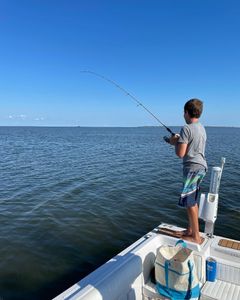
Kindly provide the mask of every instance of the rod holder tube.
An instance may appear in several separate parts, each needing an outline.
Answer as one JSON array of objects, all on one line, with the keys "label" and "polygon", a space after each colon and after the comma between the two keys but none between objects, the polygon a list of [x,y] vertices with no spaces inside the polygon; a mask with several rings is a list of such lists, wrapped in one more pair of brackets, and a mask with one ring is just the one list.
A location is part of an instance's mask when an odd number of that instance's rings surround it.
[{"label": "rod holder tube", "polygon": [[222,172],[222,168],[218,167],[214,167],[212,168],[211,179],[210,184],[209,193],[213,194],[217,194],[219,190],[220,183]]}]

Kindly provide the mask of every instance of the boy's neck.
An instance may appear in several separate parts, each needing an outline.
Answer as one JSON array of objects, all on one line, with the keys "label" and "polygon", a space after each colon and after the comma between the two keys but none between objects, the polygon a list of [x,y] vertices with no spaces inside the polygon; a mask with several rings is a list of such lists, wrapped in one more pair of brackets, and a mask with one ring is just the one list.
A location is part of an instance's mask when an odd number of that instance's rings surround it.
[{"label": "boy's neck", "polygon": [[197,123],[199,120],[198,118],[190,118],[187,120],[187,124]]}]

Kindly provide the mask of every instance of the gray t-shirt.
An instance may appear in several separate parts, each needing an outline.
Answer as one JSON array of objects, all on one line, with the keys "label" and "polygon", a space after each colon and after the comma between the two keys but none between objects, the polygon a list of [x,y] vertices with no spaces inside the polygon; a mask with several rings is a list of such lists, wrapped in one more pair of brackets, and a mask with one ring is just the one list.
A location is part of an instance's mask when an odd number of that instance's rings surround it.
[{"label": "gray t-shirt", "polygon": [[196,122],[196,123],[187,124],[181,129],[180,133],[180,137],[177,143],[181,143],[188,144],[187,151],[186,155],[183,158],[183,165],[185,169],[185,167],[189,167],[192,169],[199,168],[199,165],[204,168],[207,169],[207,163],[205,157],[205,150],[206,140],[207,138],[205,129],[200,122]]}]

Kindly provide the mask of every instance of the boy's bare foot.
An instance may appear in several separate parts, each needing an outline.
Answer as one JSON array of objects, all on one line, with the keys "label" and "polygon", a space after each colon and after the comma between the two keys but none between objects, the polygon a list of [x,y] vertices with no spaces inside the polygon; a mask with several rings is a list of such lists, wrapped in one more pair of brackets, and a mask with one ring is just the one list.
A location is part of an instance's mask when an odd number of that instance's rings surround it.
[{"label": "boy's bare foot", "polygon": [[192,236],[183,236],[183,238],[184,240],[199,244],[202,244],[204,242],[204,238],[200,237],[199,239],[195,238]]}]

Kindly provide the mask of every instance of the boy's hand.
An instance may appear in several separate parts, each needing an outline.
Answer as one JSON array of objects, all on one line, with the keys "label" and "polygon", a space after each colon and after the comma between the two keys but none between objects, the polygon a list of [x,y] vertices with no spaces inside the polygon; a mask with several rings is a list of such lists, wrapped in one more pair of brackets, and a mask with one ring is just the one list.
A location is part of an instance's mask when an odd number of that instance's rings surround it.
[{"label": "boy's hand", "polygon": [[174,136],[170,137],[169,143],[172,145],[176,145],[180,136],[179,134],[175,134]]}]

